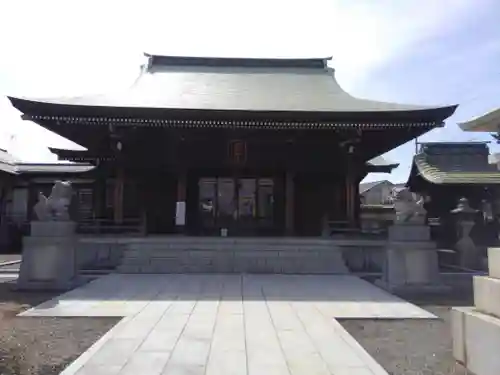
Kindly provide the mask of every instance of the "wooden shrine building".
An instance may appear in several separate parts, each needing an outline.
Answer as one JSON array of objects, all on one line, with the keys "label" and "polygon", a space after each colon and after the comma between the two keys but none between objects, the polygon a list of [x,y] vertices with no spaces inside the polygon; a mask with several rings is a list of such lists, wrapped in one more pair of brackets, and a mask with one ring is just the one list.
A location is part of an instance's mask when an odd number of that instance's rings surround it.
[{"label": "wooden shrine building", "polygon": [[448,213],[457,206],[459,200],[464,197],[468,199],[471,207],[481,210],[482,201],[494,202],[500,193],[500,172],[495,165],[489,163],[489,149],[486,142],[435,142],[421,144],[419,152],[414,156],[412,167],[407,185],[415,192],[430,197],[429,211],[437,216]]},{"label": "wooden shrine building", "polygon": [[146,55],[148,59],[134,85],[129,89],[115,94],[45,99],[10,98],[12,104],[30,120],[85,147],[86,151],[52,149],[61,159],[95,163],[94,209],[96,218],[106,216],[118,225],[131,217],[138,219],[147,234],[184,233],[190,235],[269,236],[316,236],[321,234],[325,221],[340,226],[355,227],[359,225],[359,182],[370,172],[379,168],[368,161],[434,128],[443,126],[444,120],[454,113],[456,106],[428,107],[396,104],[353,98],[336,83],[333,70],[323,58],[296,59],[213,58]]},{"label": "wooden shrine building", "polygon": [[412,191],[428,197],[428,201],[425,206],[429,219],[436,219],[439,224],[433,231],[435,238],[442,248],[453,248],[458,239],[456,222],[457,217],[450,212],[456,208],[461,198],[466,198],[472,208],[477,210],[476,224],[473,231],[474,240],[477,244],[496,245],[498,236],[498,225],[489,225],[499,213],[495,207],[500,197],[500,172],[495,165],[489,162],[489,149],[486,142],[436,142],[421,144],[419,151],[414,157],[409,179],[407,185]]}]

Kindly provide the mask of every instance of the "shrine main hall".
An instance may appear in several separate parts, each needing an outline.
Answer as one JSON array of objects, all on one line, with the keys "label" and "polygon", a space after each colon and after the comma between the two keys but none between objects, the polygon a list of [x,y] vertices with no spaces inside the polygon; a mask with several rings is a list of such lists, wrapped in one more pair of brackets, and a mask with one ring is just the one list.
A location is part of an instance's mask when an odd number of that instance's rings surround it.
[{"label": "shrine main hall", "polygon": [[388,166],[371,163],[374,158],[435,128],[443,126],[446,119],[454,113],[456,106],[428,107],[383,102],[354,98],[340,87],[326,58],[268,59],[246,58],[218,58],[148,55],[139,77],[129,89],[111,94],[39,99],[10,97],[12,104],[23,113],[23,117],[84,147],[85,151],[51,149],[62,160],[92,163],[92,192],[86,218],[105,220],[117,226],[136,221],[143,234],[183,234],[191,236],[320,236],[326,223],[339,228],[358,228],[360,215],[359,182],[370,172],[387,171]]}]

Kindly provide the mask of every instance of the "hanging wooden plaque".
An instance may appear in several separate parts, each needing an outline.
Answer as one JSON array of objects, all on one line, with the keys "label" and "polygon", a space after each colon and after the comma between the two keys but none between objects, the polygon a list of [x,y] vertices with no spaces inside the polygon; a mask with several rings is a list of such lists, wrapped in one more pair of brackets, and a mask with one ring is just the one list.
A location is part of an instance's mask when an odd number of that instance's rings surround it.
[{"label": "hanging wooden plaque", "polygon": [[229,143],[229,159],[231,163],[236,164],[242,164],[246,163],[247,159],[247,146],[245,141],[239,140],[231,140]]}]

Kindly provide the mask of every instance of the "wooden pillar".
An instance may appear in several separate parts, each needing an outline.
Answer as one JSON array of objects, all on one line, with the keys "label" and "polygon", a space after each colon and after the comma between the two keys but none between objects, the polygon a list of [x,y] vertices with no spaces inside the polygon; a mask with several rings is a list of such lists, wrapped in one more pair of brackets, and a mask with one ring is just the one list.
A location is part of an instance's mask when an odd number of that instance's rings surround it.
[{"label": "wooden pillar", "polygon": [[362,227],[361,226],[361,220],[360,222],[361,213],[361,203],[359,191],[359,185],[361,181],[359,177],[354,180],[353,188],[354,194],[353,193],[354,199],[353,198],[354,202],[353,201],[354,206],[353,211],[354,218],[353,219],[353,225],[358,228]]},{"label": "wooden pillar", "polygon": [[285,234],[292,237],[295,233],[295,220],[294,216],[295,196],[295,184],[294,180],[295,176],[293,172],[287,171],[285,179]]},{"label": "wooden pillar", "polygon": [[123,205],[124,183],[124,171],[122,166],[118,166],[116,170],[116,174],[115,178],[113,199],[114,207],[114,223],[119,224],[123,223]]},{"label": "wooden pillar", "polygon": [[93,201],[94,206],[93,208],[94,218],[99,219],[104,219],[106,212],[106,183],[106,179],[102,171],[98,171],[95,176],[94,184],[94,203]]},{"label": "wooden pillar", "polygon": [[185,202],[186,200],[186,174],[185,172],[181,172],[178,176],[177,187],[177,201],[180,202]]},{"label": "wooden pillar", "polygon": [[348,172],[346,176],[345,184],[346,202],[346,216],[350,226],[352,227],[356,225],[356,193],[354,183],[355,185],[355,178],[353,178],[352,174]]}]

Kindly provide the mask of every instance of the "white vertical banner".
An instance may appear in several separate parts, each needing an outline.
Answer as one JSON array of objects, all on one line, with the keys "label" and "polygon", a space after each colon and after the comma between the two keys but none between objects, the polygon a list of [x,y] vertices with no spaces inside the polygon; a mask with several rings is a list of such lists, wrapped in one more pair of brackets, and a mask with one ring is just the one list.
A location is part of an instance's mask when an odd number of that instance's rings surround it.
[{"label": "white vertical banner", "polygon": [[178,201],[177,203],[176,201],[176,214],[175,221],[177,226],[183,226],[185,225],[186,213],[186,202],[182,201]]}]

